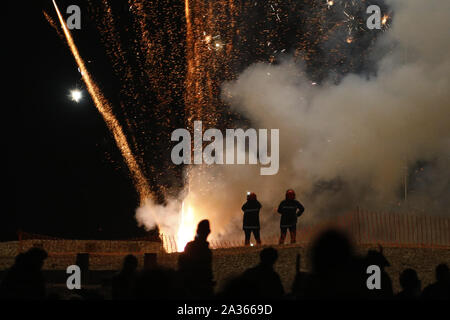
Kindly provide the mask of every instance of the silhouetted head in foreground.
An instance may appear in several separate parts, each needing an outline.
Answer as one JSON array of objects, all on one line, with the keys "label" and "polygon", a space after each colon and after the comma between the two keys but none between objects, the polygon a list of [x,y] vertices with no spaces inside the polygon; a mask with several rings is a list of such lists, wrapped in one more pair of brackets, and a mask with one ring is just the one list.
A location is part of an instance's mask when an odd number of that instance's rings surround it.
[{"label": "silhouetted head in foreground", "polygon": [[200,221],[197,228],[196,237],[202,240],[206,240],[211,231],[210,229],[210,225],[209,220],[205,220],[207,219]]},{"label": "silhouetted head in foreground", "polygon": [[277,250],[271,247],[263,249],[260,253],[260,264],[263,266],[270,267],[272,268],[276,261],[278,257],[278,253]]},{"label": "silhouetted head in foreground", "polygon": [[426,300],[433,299],[446,300],[450,300],[450,274],[448,266],[444,262],[436,267],[435,272],[436,282],[429,285],[423,290],[421,297]]},{"label": "silhouetted head in foreground", "polygon": [[15,299],[43,299],[46,295],[46,284],[42,273],[42,269],[44,262],[48,255],[46,251],[40,248],[32,248],[24,253],[19,254],[16,258],[13,266],[8,271],[0,286],[0,298]]},{"label": "silhouetted head in foreground", "polygon": [[382,252],[383,251],[369,250],[366,257],[368,264],[372,265],[376,265],[382,268],[390,266],[390,264]]},{"label": "silhouetted head in foreground", "polygon": [[450,272],[448,266],[444,263],[442,263],[437,266],[435,270],[435,274],[437,282],[442,283],[450,283]]},{"label": "silhouetted head in foreground", "polygon": [[415,270],[410,268],[406,268],[408,269],[403,270],[399,277],[399,281],[402,288],[403,289],[397,296],[398,299],[415,299],[419,298],[420,294],[421,283]]},{"label": "silhouetted head in foreground", "polygon": [[346,234],[338,230],[331,229],[324,232],[315,240],[312,246],[311,251],[312,274],[306,284],[303,295],[310,298],[345,299],[350,299],[361,298],[367,290],[365,283],[366,279],[363,280],[361,274],[361,260],[353,253],[353,249],[350,241]]},{"label": "silhouetted head in foreground", "polygon": [[349,240],[346,235],[336,230],[329,230],[322,233],[312,246],[312,263],[314,272],[319,273],[326,273],[330,271],[337,270],[347,267],[353,258],[353,251]]},{"label": "silhouetted head in foreground", "polygon": [[278,258],[278,254],[276,249],[270,247],[263,249],[260,253],[260,263],[256,266],[248,269],[241,275],[230,279],[225,285],[222,291],[217,295],[221,298],[240,299],[278,298],[281,298],[284,294],[284,289],[278,274],[273,268],[273,266]]},{"label": "silhouetted head in foreground", "polygon": [[20,259],[22,260],[22,262],[26,264],[28,268],[35,270],[39,270],[42,269],[45,260],[48,256],[47,252],[40,248],[34,247],[30,249],[25,253],[23,255]]},{"label": "silhouetted head in foreground", "polygon": [[420,285],[420,281],[418,277],[417,273],[414,269],[408,268],[403,271],[400,275],[399,281],[401,286],[404,290],[408,290],[408,291],[417,289]]}]

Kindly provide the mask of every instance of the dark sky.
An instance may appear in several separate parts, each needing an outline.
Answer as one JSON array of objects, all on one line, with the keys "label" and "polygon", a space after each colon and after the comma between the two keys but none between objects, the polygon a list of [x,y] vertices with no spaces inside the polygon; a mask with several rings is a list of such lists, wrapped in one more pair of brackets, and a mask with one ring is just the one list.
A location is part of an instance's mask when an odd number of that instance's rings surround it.
[{"label": "dark sky", "polygon": [[[6,147],[7,162],[4,171],[6,175],[4,207],[1,229],[1,240],[15,239],[18,227],[28,232],[71,238],[124,238],[142,235],[143,231],[136,226],[134,211],[139,202],[126,167],[104,122],[85,89],[82,101],[77,104],[68,97],[70,90],[78,86],[84,88],[74,60],[68,47],[44,18],[43,9],[55,16],[51,1],[30,1],[21,2],[20,8],[9,8],[6,34],[8,41],[6,63],[8,72],[6,98],[2,104],[5,111],[3,118],[3,140]],[[114,89],[113,83],[107,83],[111,77],[107,58],[104,54],[96,29],[83,13],[82,29],[73,33],[82,54],[89,52],[83,59],[93,61],[88,66],[106,93]],[[83,3],[79,1],[58,1],[61,11],[68,5],[78,3],[83,11]],[[99,225],[103,231],[98,233]]]},{"label": "dark sky", "polygon": [[[141,236],[145,232],[137,227],[134,215],[139,200],[127,168],[109,131],[86,91],[76,64],[68,46],[44,17],[43,9],[59,24],[51,0],[25,0],[18,4],[8,3],[2,49],[8,54],[4,62],[7,70],[5,91],[7,99],[3,99],[3,144],[6,148],[5,184],[6,190],[0,240],[15,239],[18,227],[24,231],[68,238],[123,238]],[[182,187],[181,168],[171,168],[170,153],[166,152],[171,130],[183,126],[184,113],[183,90],[185,67],[184,46],[184,5],[178,0],[155,1],[155,19],[147,22],[150,27],[165,42],[160,52],[164,59],[160,67],[152,70],[158,82],[162,98],[148,88],[147,78],[140,76],[144,54],[129,56],[135,52],[129,49],[126,60],[133,71],[133,82],[127,84],[133,87],[133,102],[120,91],[125,81],[114,74],[110,57],[107,53],[90,11],[100,3],[92,0],[92,6],[81,0],[59,0],[58,4],[64,17],[69,5],[76,4],[80,6],[82,15],[81,30],[73,30],[72,34],[88,69],[103,93],[112,104],[118,120],[124,125],[124,118],[136,120],[133,136],[138,142],[143,170],[154,171],[145,173],[153,192],[161,186],[169,186],[176,192]],[[339,59],[324,60],[328,56],[321,54],[321,46],[314,47],[316,35],[308,36],[308,20],[299,19],[317,13],[315,7],[309,7],[309,2],[299,2],[295,10],[282,9],[287,15],[282,25],[275,23],[279,48],[288,48],[292,44],[302,43],[301,48],[315,48],[311,68],[312,79],[319,78],[322,70]],[[266,46],[267,39],[259,24],[248,24],[249,14],[246,10],[240,21],[245,26],[251,25],[245,37],[252,40],[235,43],[240,53],[236,69],[237,72],[259,59],[267,61],[273,49]],[[122,48],[130,48],[139,36],[132,34],[127,24],[130,14],[126,0],[110,1],[115,17],[119,14]],[[355,57],[344,63],[354,68],[336,69],[336,73],[354,71],[368,61],[359,59],[360,55],[350,55]],[[265,23],[275,19],[269,6],[262,6],[259,14],[253,18]],[[83,89],[84,98],[79,103],[72,102],[68,93],[77,86]],[[373,40],[367,38],[360,50],[364,50]],[[166,32],[166,26],[174,27],[179,32]],[[122,101],[126,106],[126,115],[121,105]]]}]

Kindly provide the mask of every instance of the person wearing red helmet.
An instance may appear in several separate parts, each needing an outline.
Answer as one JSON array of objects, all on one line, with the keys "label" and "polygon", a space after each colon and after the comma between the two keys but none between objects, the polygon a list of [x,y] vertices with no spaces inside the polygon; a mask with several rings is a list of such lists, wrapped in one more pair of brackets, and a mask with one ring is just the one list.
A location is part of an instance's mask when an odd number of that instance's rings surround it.
[{"label": "person wearing red helmet", "polygon": [[248,246],[250,245],[250,240],[252,231],[258,245],[262,244],[261,243],[260,236],[260,231],[259,212],[262,207],[257,198],[255,193],[251,192],[252,193],[247,193],[247,201],[242,207],[242,211],[244,212],[243,223],[243,228],[245,235],[245,245]]},{"label": "person wearing red helmet", "polygon": [[297,218],[301,216],[305,209],[301,203],[295,199],[295,194],[294,190],[290,189],[286,193],[286,199],[282,201],[279,206],[277,211],[281,216],[280,222],[281,236],[280,234],[279,244],[283,244],[286,237],[287,229],[290,231],[291,243],[296,243],[296,230]]}]

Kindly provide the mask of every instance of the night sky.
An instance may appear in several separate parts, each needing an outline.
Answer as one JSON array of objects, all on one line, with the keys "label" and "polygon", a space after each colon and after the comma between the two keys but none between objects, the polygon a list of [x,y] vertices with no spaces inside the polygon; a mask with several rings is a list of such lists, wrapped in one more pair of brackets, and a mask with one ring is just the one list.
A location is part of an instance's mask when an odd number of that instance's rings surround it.
[{"label": "night sky", "polygon": [[[68,47],[46,20],[42,12],[43,8],[53,16],[54,10],[50,1],[28,1],[18,10],[8,9],[8,63],[9,77],[7,94],[9,98],[2,104],[8,115],[3,118],[4,141],[6,145],[7,165],[4,169],[7,175],[5,204],[1,229],[1,240],[11,240],[16,238],[16,230],[61,237],[85,239],[137,237],[145,232],[136,225],[133,212],[138,204],[138,198],[126,167],[112,137],[84,87],[80,74]],[[82,55],[88,50],[89,54],[83,56],[86,61],[93,61],[87,65],[106,94],[113,94],[114,80],[98,38],[98,33],[86,15],[82,15],[82,29],[72,32]],[[70,100],[69,92],[77,86],[83,89],[83,98],[78,104]],[[64,8],[75,1],[59,1],[59,7]],[[78,1],[82,11],[84,6]]]},{"label": "night sky", "polygon": [[[74,59],[65,41],[44,17],[43,11],[47,12],[61,31],[51,0],[23,1],[18,9],[11,4],[7,11],[6,43],[8,76],[4,106],[3,134],[7,157],[5,210],[1,231],[1,240],[16,239],[16,230],[66,238],[89,239],[120,239],[145,235],[145,231],[137,226],[134,216],[139,199],[128,169],[110,132],[86,90]],[[182,168],[171,163],[168,143],[173,130],[184,126],[185,115],[184,88],[186,69],[186,39],[184,3],[177,0],[159,0],[152,4],[151,18],[145,23],[157,40],[151,48],[156,52],[154,62],[149,69],[150,79],[140,66],[145,65],[146,51],[139,48],[140,31],[133,31],[129,24],[131,15],[127,1],[111,1],[113,15],[120,25],[115,25],[120,35],[121,54],[126,63],[132,75],[129,80],[115,73],[111,56],[114,52],[105,48],[105,33],[99,34],[95,10],[101,10],[101,2],[61,0],[57,4],[65,18],[68,5],[77,4],[81,9],[81,30],[72,30],[72,35],[88,70],[104,95],[113,107],[114,112],[130,143],[137,141],[134,150],[154,195],[161,204],[167,194],[179,192],[183,188]],[[239,54],[229,59],[231,74],[237,74],[253,63],[259,61],[271,61],[274,48],[267,45],[269,40],[277,42],[277,48],[294,54],[296,46],[308,54],[307,67],[312,80],[320,82],[333,66],[336,75],[344,75],[350,72],[370,72],[365,56],[342,50],[335,50],[343,54],[323,55],[331,49],[326,41],[324,49],[318,44],[315,24],[320,24],[322,15],[313,2],[294,2],[294,8],[281,8],[284,16],[278,23],[269,6],[244,6],[238,20],[240,36],[233,38],[233,45]],[[363,53],[375,38],[375,33],[361,33],[359,41],[350,47]],[[83,91],[83,98],[78,104],[71,100],[69,92],[77,87]],[[225,35],[229,25],[217,23]],[[221,71],[211,76],[220,83]],[[224,114],[225,118],[236,119],[236,114]],[[330,21],[345,29],[345,25]]]}]

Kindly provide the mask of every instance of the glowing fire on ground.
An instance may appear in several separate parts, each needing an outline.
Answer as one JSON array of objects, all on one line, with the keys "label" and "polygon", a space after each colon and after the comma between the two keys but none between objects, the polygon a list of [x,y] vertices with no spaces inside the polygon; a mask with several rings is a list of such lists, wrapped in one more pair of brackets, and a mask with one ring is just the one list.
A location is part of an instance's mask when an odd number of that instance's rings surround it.
[{"label": "glowing fire on ground", "polygon": [[183,201],[182,206],[180,217],[180,221],[178,231],[176,237],[176,241],[177,251],[180,252],[184,251],[186,244],[190,241],[194,239],[197,225],[197,221],[196,221],[193,207],[187,203],[187,201]]}]

